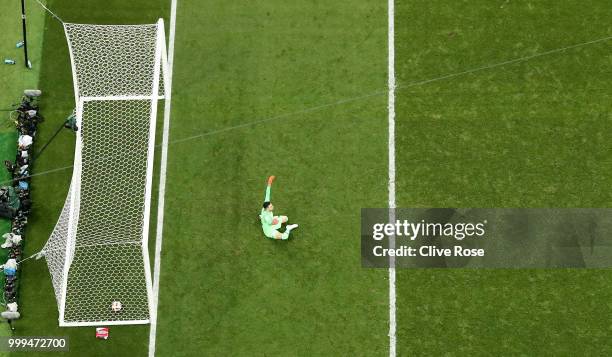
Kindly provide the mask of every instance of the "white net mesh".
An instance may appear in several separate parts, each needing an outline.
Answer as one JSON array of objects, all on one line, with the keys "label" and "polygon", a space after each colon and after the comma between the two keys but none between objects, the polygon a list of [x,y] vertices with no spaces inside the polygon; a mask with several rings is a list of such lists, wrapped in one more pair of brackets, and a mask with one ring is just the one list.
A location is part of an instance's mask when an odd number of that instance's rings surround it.
[{"label": "white net mesh", "polygon": [[[60,325],[91,325],[103,323],[127,324],[148,322],[151,297],[151,281],[148,254],[148,226],[151,191],[154,133],[161,71],[161,52],[163,47],[163,25],[160,20],[159,25],[115,26],[64,24],[71,54],[77,102],[77,140],[73,178],[70,191],[56,227],[44,249],[60,312]],[[111,307],[116,300],[122,305],[121,311],[114,311]]]},{"label": "white net mesh", "polygon": [[53,231],[43,250],[45,254],[46,261],[51,274],[54,290],[58,304],[58,308],[61,308],[60,303],[62,300],[62,288],[64,273],[63,273],[66,254],[66,238],[68,234],[69,219],[70,213],[70,203],[72,188],[71,184],[66,200],[59,218]]},{"label": "white net mesh", "polygon": [[[78,83],[78,95],[82,97],[109,96],[150,96],[154,69],[154,62],[156,46],[157,25],[99,25],[65,24],[65,29],[71,45],[73,66],[77,69],[76,76]],[[163,81],[160,81],[160,93],[163,93]]]}]

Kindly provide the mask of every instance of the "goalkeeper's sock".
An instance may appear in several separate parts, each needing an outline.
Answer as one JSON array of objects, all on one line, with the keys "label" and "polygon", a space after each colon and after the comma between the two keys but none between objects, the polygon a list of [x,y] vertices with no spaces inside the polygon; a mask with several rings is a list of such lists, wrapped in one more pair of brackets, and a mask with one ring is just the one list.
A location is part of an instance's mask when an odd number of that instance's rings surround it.
[{"label": "goalkeeper's sock", "polygon": [[298,227],[297,223],[292,225],[290,225],[286,226],[286,230],[285,231],[282,235],[282,240],[287,240],[291,231],[292,230]]}]

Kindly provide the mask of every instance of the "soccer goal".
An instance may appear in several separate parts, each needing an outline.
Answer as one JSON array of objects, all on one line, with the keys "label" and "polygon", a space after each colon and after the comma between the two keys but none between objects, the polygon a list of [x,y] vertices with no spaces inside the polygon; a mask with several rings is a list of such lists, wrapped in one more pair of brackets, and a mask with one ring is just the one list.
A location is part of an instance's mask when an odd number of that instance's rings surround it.
[{"label": "soccer goal", "polygon": [[148,323],[153,306],[152,285],[148,248],[149,223],[152,188],[154,148],[158,101],[164,98],[164,78],[167,74],[167,63],[164,24],[161,18],[156,24],[140,25],[97,25],[65,23],[64,28],[69,47],[75,95],[77,132],[73,174],[68,195],[56,226],[43,250],[51,275],[59,311],[59,326],[76,326],[134,324]]}]

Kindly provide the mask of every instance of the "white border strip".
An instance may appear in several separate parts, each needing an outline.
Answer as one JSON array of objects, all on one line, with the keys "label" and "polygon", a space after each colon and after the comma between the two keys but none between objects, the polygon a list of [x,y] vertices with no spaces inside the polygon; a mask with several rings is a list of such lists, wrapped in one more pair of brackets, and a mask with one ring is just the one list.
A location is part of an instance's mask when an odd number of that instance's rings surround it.
[{"label": "white border strip", "polygon": [[176,18],[177,0],[171,0],[171,7],[169,37],[169,45],[167,58],[162,57],[162,63],[166,62],[164,79],[165,101],[161,159],[159,189],[158,197],[156,238],[154,264],[153,289],[153,307],[150,319],[149,356],[154,357],[156,344],[157,318],[157,313],[159,298],[159,282],[161,263],[161,256],[163,233],[165,194],[168,148],[170,122],[171,104],[171,93],[174,51]]},{"label": "white border strip", "polygon": [[[157,122],[158,100],[151,100],[149,138],[149,142],[147,154],[147,165],[145,194],[144,217],[142,236],[142,248],[144,268],[147,289],[149,312],[149,319],[154,308],[153,293],[149,252],[149,229],[153,181],[154,167],[155,137]],[[164,44],[165,42],[164,21],[160,18],[157,23],[156,30],[156,38],[155,55],[153,73],[152,94],[157,96],[159,92],[160,77],[162,64],[162,52],[166,50]]]},{"label": "white border strip", "polygon": [[[91,101],[101,101],[122,100],[159,100],[164,99],[164,96],[158,96],[154,95],[150,96],[144,95],[119,95],[115,96],[91,96],[81,97],[81,100],[86,101],[84,102]],[[164,40],[165,42],[165,37]],[[155,73],[154,76],[155,78]]]},{"label": "white border strip", "polygon": [[[388,161],[388,203],[390,211],[389,219],[390,223],[395,221],[394,213],[390,212],[396,207],[395,192],[395,91],[396,87],[395,78],[395,62],[394,33],[394,0],[388,0]],[[396,357],[396,282],[395,261],[394,257],[390,257],[388,275],[389,273],[389,357]],[[395,237],[390,237],[389,248],[393,249],[395,245]]]}]

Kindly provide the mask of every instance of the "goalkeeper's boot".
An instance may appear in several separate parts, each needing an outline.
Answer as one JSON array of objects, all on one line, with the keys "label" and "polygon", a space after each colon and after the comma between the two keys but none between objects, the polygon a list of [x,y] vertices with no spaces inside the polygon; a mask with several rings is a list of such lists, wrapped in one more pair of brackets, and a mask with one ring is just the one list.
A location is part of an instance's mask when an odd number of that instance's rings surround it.
[{"label": "goalkeeper's boot", "polygon": [[293,225],[287,225],[286,228],[289,232],[290,231],[298,227],[298,224],[291,224]]}]

